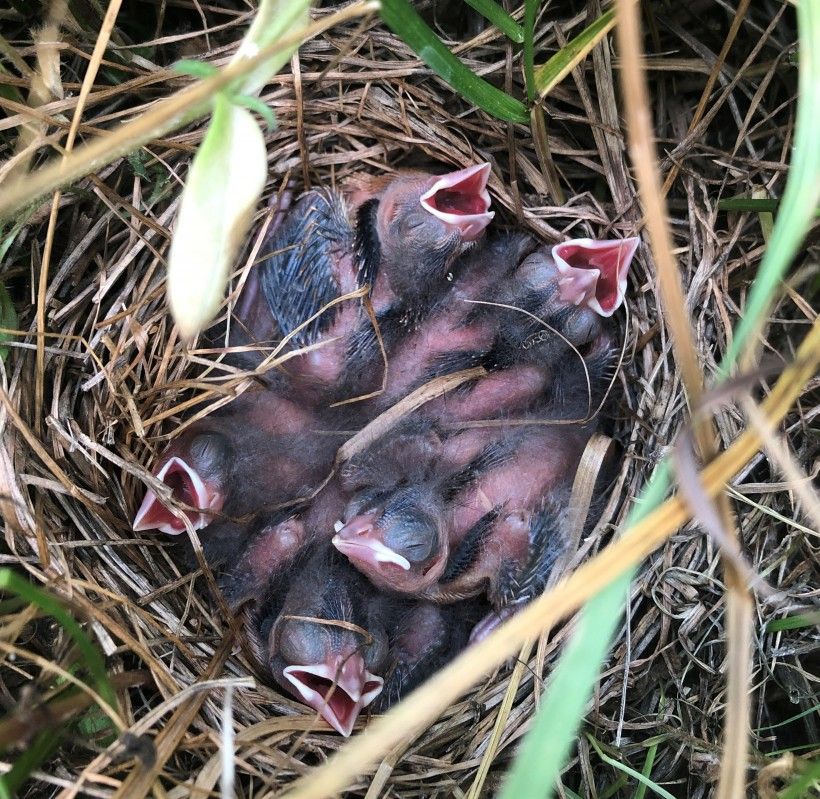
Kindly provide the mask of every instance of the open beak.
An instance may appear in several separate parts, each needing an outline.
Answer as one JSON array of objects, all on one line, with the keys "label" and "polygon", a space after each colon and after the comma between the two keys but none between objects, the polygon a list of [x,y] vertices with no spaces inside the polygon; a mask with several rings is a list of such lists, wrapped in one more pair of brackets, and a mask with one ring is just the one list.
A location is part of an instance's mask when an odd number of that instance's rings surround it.
[{"label": "open beak", "polygon": [[375,515],[370,513],[359,515],[339,529],[332,542],[336,549],[346,556],[355,564],[367,564],[374,567],[379,568],[385,564],[394,564],[406,572],[411,568],[408,560],[384,544],[374,533]]},{"label": "open beak", "polygon": [[605,318],[611,316],[623,302],[626,289],[628,271],[640,241],[638,237],[619,240],[609,240],[575,239],[555,245],[551,251],[560,275],[559,282],[561,298],[572,305],[585,305]]},{"label": "open beak", "polygon": [[[198,511],[184,511],[195,530],[203,529],[211,522],[214,512],[221,510],[224,500],[222,493],[206,484],[195,470],[179,457],[174,456],[165,463],[155,476],[171,488],[173,498],[185,505],[199,509]],[[177,535],[185,530],[185,524],[161,502],[153,490],[149,488],[132,524],[134,532],[155,529],[171,535]]]},{"label": "open beak", "polygon": [[438,177],[430,189],[421,195],[420,202],[424,208],[451,228],[457,229],[464,241],[475,241],[494,217],[494,212],[489,211],[491,201],[486,187],[491,167],[488,162]]},{"label": "open beak", "polygon": [[350,735],[360,711],[371,703],[381,692],[384,680],[368,671],[360,654],[354,653],[348,657],[336,656],[323,663],[289,666],[283,669],[284,676],[293,687],[295,694],[306,704],[314,709],[335,729],[346,738]]}]

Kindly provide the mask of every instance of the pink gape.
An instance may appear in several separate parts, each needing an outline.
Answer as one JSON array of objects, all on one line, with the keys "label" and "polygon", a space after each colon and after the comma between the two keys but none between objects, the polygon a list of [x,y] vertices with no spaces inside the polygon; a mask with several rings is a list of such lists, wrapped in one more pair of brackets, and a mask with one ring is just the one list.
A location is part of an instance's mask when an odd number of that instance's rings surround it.
[{"label": "pink gape", "polygon": [[[199,530],[210,524],[215,513],[221,511],[225,499],[222,491],[212,484],[206,481],[188,464],[181,458],[173,456],[160,468],[155,477],[170,487],[173,498],[182,504],[199,510],[183,510],[194,530]],[[154,529],[172,535],[177,535],[185,531],[185,523],[163,504],[153,490],[149,489],[146,494],[133,522],[133,530],[137,532]]]},{"label": "pink gape", "polygon": [[338,656],[327,662],[305,665],[292,665],[283,669],[283,676],[290,683],[291,689],[303,702],[314,709],[336,730],[346,738],[350,735],[360,711],[371,703],[382,691],[384,679],[368,671],[360,654],[354,653],[345,658]]},{"label": "pink gape", "polygon": [[640,242],[638,236],[626,239],[598,241],[586,238],[572,240],[555,245],[551,250],[559,275],[559,292],[561,299],[576,306],[583,304],[603,317],[610,317],[624,301],[628,269]]},{"label": "pink gape", "polygon": [[490,163],[484,163],[438,177],[430,188],[421,195],[420,202],[424,208],[447,225],[457,229],[464,241],[475,241],[494,217],[494,212],[489,211],[491,200],[486,187],[491,167]]}]

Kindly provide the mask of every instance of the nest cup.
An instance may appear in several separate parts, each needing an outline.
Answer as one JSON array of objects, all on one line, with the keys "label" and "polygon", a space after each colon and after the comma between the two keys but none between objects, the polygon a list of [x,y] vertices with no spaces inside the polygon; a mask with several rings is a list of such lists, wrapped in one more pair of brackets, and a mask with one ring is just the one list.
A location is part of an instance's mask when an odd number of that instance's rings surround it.
[{"label": "nest cup", "polygon": [[[213,790],[221,770],[218,747],[226,683],[191,691],[201,680],[235,681],[258,673],[249,656],[233,643],[235,630],[206,574],[179,573],[163,534],[133,534],[130,525],[153,464],[184,419],[197,418],[253,385],[254,375],[230,370],[213,347],[183,345],[174,331],[165,302],[165,258],[184,173],[205,126],[199,123],[148,145],[63,193],[45,292],[46,337],[43,369],[37,366],[35,306],[28,304],[41,267],[50,203],[38,206],[6,255],[6,281],[20,308],[20,329],[3,367],[5,406],[0,411],[4,561],[69,600],[104,652],[110,673],[147,669],[151,675],[120,695],[124,723],[136,733],[154,736],[167,788],[180,783]],[[500,122],[469,105],[429,71],[401,41],[373,20],[334,28],[302,46],[295,69],[274,77],[261,95],[279,122],[266,136],[270,175],[252,234],[237,261],[223,319],[256,261],[262,228],[282,188],[337,184],[358,171],[381,173],[404,166],[462,167],[488,159],[492,164],[493,228],[523,227],[546,243],[577,237],[617,238],[641,232],[641,216],[624,141],[616,58],[605,44],[545,100],[550,150],[568,201],[555,203],[530,127]],[[652,556],[630,588],[628,612],[584,725],[595,740],[621,746],[624,760],[640,770],[651,737],[661,735],[652,775],[683,795],[704,796],[715,773],[725,697],[723,587],[717,547],[690,524]],[[717,200],[766,184],[782,192],[785,148],[794,122],[783,99],[795,76],[786,74],[763,86],[765,71],[747,71],[744,98],[761,89],[753,122],[738,127],[735,101],[722,100],[704,132],[684,137],[709,69],[698,55],[691,73],[671,79],[666,71],[649,72],[660,148],[686,163],[669,196],[675,245],[704,375],[713,375],[765,242],[755,215],[719,213]],[[617,315],[624,355],[612,393],[612,436],[625,452],[607,507],[573,559],[575,565],[605,545],[687,417],[680,377],[657,300],[656,269],[648,246],[633,262],[626,305]],[[361,776],[349,795],[453,796],[469,789],[486,749],[515,664],[510,662],[469,691],[383,768]],[[250,796],[285,786],[343,743],[310,710],[260,681],[233,689],[237,784]],[[737,479],[735,503],[745,554],[796,605],[818,586],[816,541],[791,520],[802,519],[788,486],[763,455],[757,455]],[[794,716],[812,695],[807,630],[770,635],[757,625],[756,639],[756,730]],[[540,641],[524,670],[484,791],[494,793],[573,625],[563,625]],[[198,17],[176,10],[169,42],[157,47],[156,64],[167,64],[191,48],[220,65],[234,49],[244,27],[234,17],[207,40],[194,37]],[[512,46],[494,29],[486,26],[460,55],[475,72],[523,97],[520,72],[508,65]],[[189,82],[156,66],[157,81],[122,89],[87,110],[83,122],[104,129],[167,90]],[[100,772],[120,781],[137,766],[127,758],[115,766],[87,739],[54,755],[43,771],[91,784]],[[766,334],[770,348],[789,357],[807,330],[807,307],[799,284],[778,309]],[[563,780],[578,793],[614,783],[618,776],[583,736]],[[811,429],[818,407],[808,394],[779,430],[808,474],[817,455]],[[569,3],[557,3],[539,24],[538,53],[549,54],[585,24]],[[738,41],[748,49],[764,38],[763,54],[794,38],[794,19],[787,14],[764,36],[765,12],[751,9]],[[20,649],[60,661],[71,644],[60,628],[35,624],[29,637],[15,640]],[[763,754],[811,733],[799,720],[755,741]],[[732,443],[744,425],[742,414],[730,406],[717,414],[721,447]],[[684,20],[662,28],[654,53],[685,49]],[[687,31],[717,53],[730,20],[718,31],[690,19]],[[168,721],[179,706],[190,712],[185,735],[164,739]],[[438,20],[445,35],[462,35],[445,9]],[[4,677],[11,696],[19,693],[20,679]],[[69,53],[65,64],[82,74],[82,61]],[[89,51],[94,32],[74,34]],[[47,790],[44,776],[29,784],[30,791]]]}]

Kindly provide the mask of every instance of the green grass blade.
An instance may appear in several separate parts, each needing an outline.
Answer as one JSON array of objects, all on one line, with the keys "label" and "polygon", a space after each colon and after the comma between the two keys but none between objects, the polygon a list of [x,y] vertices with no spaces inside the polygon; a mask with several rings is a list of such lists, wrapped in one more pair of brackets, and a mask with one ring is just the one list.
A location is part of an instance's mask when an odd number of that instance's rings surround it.
[{"label": "green grass blade", "polygon": [[521,44],[524,40],[524,29],[494,0],[465,0],[466,3],[483,16],[509,38],[514,42]]},{"label": "green grass blade", "polygon": [[537,94],[534,70],[534,47],[535,23],[541,0],[525,0],[524,35],[523,61],[525,81],[528,101],[531,105],[535,101]]},{"label": "green grass blade", "polygon": [[592,736],[588,735],[586,736],[599,756],[605,763],[621,771],[637,780],[641,786],[647,787],[664,799],[677,799],[671,793],[662,788],[650,779],[644,774],[605,754]]},{"label": "green grass blade", "polygon": [[615,24],[615,12],[612,8],[592,23],[551,57],[548,61],[536,68],[534,74],[534,84],[538,95],[544,97],[574,69],[604,37]]},{"label": "green grass blade", "polygon": [[808,613],[791,616],[781,619],[771,620],[766,625],[766,632],[775,632],[806,628],[820,625],[820,611],[807,612]]},{"label": "green grass blade", "polygon": [[382,0],[381,16],[386,25],[416,53],[422,61],[467,100],[495,117],[510,122],[529,123],[529,114],[524,104],[489,83],[475,74],[454,56],[406,0]]},{"label": "green grass blade", "polygon": [[577,725],[573,722],[580,721],[620,621],[620,613],[614,614],[608,612],[611,607],[621,608],[631,575],[610,584],[597,598],[606,601],[590,602],[562,656],[558,670],[554,673],[550,688],[531,729],[524,741],[503,788],[501,799],[533,799],[550,795],[556,780],[575,740]]},{"label": "green grass blade", "polygon": [[759,734],[786,726],[814,713],[820,714],[820,702],[800,712],[777,723],[760,727],[754,731]]},{"label": "green grass blade", "polygon": [[[644,777],[649,778],[654,764],[658,748],[658,743],[651,743],[648,749],[646,758],[642,772]],[[647,787],[647,784],[640,781],[634,796],[634,799],[644,799]]]},{"label": "green grass blade", "polygon": [[[755,212],[759,213],[768,212],[772,213],[777,211],[781,205],[781,200],[774,198],[763,199],[744,197],[734,197],[725,199],[718,201],[718,209],[726,211],[751,212]],[[816,209],[814,213],[814,218],[820,218],[820,209]]]},{"label": "green grass blade", "polygon": [[32,585],[9,568],[1,568],[0,573],[0,589],[15,593],[57,620],[74,641],[82,657],[82,664],[92,677],[96,691],[115,713],[118,707],[116,695],[107,676],[104,659],[100,651],[59,601],[49,594]]},{"label": "green grass blade", "polygon": [[[85,669],[91,677],[98,695],[109,705],[108,713],[117,712],[117,698],[106,672],[104,659],[101,653],[75,620],[57,599],[33,585],[9,568],[1,568],[0,573],[0,590],[15,594],[55,619],[72,638],[81,656],[79,666]],[[33,770],[49,756],[58,747],[64,725],[56,725],[51,729],[40,732],[16,760],[10,771],[0,777],[0,799],[14,796]],[[112,724],[112,732],[117,732]]]},{"label": "green grass blade", "polygon": [[[726,379],[743,349],[767,316],[769,307],[779,287],[781,278],[805,236],[820,198],[820,127],[813,120],[814,110],[820,106],[820,2],[797,4],[800,45],[800,77],[794,153],[781,209],[759,271],[750,291],[746,312],[721,363],[719,380]],[[623,612],[623,602],[631,575],[621,577],[587,603],[580,614],[575,634],[555,670],[543,703],[513,765],[508,784],[522,786],[521,775],[527,772],[539,774],[533,783],[543,786],[535,793],[530,785],[525,793],[515,794],[506,789],[502,799],[511,799],[515,796],[550,797],[566,756],[576,738],[584,709],[598,679],[598,671],[589,679],[592,670],[585,668],[586,683],[574,678],[578,673],[575,652],[586,652],[589,659],[598,662],[602,649],[602,639],[606,639],[605,653]],[[668,460],[664,460],[658,467],[628,516],[625,527],[629,528],[660,504],[670,487],[671,472]],[[560,716],[553,715],[556,706],[570,712]],[[575,690],[577,697],[559,696],[569,690]],[[556,749],[561,757],[553,756]]]},{"label": "green grass blade", "polygon": [[57,747],[60,741],[60,734],[62,727],[42,732],[35,737],[32,743],[26,746],[9,771],[0,777],[0,799],[12,799],[17,795],[20,788],[30,775]]}]

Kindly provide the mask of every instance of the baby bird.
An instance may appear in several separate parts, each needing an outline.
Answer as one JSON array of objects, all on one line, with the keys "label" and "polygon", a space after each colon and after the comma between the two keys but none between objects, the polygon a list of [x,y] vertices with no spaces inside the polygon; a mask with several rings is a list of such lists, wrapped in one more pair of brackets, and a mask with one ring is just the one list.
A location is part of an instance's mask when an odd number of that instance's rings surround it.
[{"label": "baby bird", "polygon": [[507,290],[507,303],[519,310],[508,309],[497,345],[497,360],[514,364],[524,362],[552,366],[572,358],[572,348],[582,351],[604,328],[602,320],[611,316],[623,301],[628,270],[640,240],[632,238],[623,240],[603,241],[580,239],[559,243],[549,250],[541,248],[524,259],[514,274]]},{"label": "baby bird", "polygon": [[412,483],[372,497],[365,491],[348,506],[347,517],[332,543],[379,588],[427,598],[437,602],[452,602],[484,593],[496,608],[525,598],[542,586],[562,545],[559,522],[544,510],[548,498],[563,495],[572,483],[584,446],[594,429],[593,425],[543,425],[534,417],[532,425],[470,430],[460,434],[463,456],[460,467],[453,458],[421,483]]},{"label": "baby bird", "polygon": [[[329,190],[310,191],[296,203],[267,246],[268,258],[259,267],[258,291],[253,299],[268,306],[262,313],[246,298],[242,304],[244,317],[261,338],[270,337],[271,327],[265,320],[271,318],[282,335],[292,334],[292,346],[311,350],[292,357],[290,372],[322,386],[337,382],[351,353],[355,354],[365,345],[375,349],[375,337],[366,330],[372,325],[358,302],[345,302],[329,307],[332,302],[362,287],[368,287],[376,314],[392,313],[398,319],[413,317],[434,292],[447,288],[447,266],[480,235],[493,216],[486,187],[490,166],[485,164],[440,176],[423,173],[402,173],[386,178],[364,178],[345,195]],[[351,337],[360,328],[364,328],[355,344]]]},{"label": "baby bird", "polygon": [[[332,422],[297,405],[270,391],[254,390],[246,392],[224,408],[194,423],[171,443],[155,467],[154,474],[171,489],[172,498],[182,506],[195,531],[203,529],[219,516],[240,517],[310,494],[329,472],[335,450],[341,441],[326,429]],[[173,536],[183,532],[186,525],[149,488],[132,523],[135,531],[155,529]]]},{"label": "baby bird", "polygon": [[355,572],[332,549],[319,548],[293,572],[288,586],[275,586],[267,602],[249,612],[246,629],[253,653],[265,670],[269,672],[280,686],[320,714],[328,724],[344,736],[350,735],[359,713],[381,693],[384,681],[383,675],[388,663],[388,635],[382,620],[381,600],[363,578]]},{"label": "baby bird", "polygon": [[434,287],[445,288],[448,268],[454,259],[471,243],[479,239],[495,214],[490,211],[490,198],[486,187],[490,172],[490,163],[484,163],[440,176],[414,171],[400,172],[393,176],[364,176],[348,187],[348,198],[358,217],[358,240],[363,259],[373,264],[371,270],[374,308],[379,313],[392,305],[418,302],[429,295]]},{"label": "baby bird", "polygon": [[[241,546],[228,547],[231,557],[223,559],[226,565],[219,579],[219,584],[229,607],[236,610],[247,602],[257,601],[274,586],[287,579],[288,571],[307,549],[327,544],[333,532],[335,522],[343,512],[349,497],[342,490],[338,480],[333,479],[310,502],[308,507],[290,508],[262,514],[249,525],[250,529]],[[226,537],[227,531],[220,531],[220,537]]]},{"label": "baby bird", "polygon": [[470,473],[482,463],[482,452],[498,433],[492,429],[477,429],[449,435],[439,434],[430,420],[417,416],[344,466],[342,479],[347,489],[354,494],[331,542],[341,552],[379,588],[410,594],[422,592],[439,578],[446,567],[450,543],[448,492],[454,480],[467,480]]},{"label": "baby bird", "polygon": [[403,601],[396,601],[390,624],[389,666],[386,671],[383,690],[372,706],[375,712],[386,711],[459,653],[468,644],[468,630],[474,627],[486,610],[481,604],[473,602],[449,606],[442,606],[422,601],[409,604]]}]

